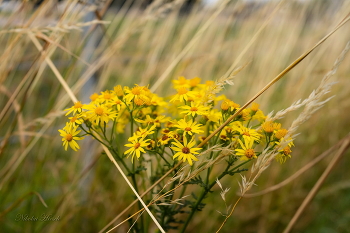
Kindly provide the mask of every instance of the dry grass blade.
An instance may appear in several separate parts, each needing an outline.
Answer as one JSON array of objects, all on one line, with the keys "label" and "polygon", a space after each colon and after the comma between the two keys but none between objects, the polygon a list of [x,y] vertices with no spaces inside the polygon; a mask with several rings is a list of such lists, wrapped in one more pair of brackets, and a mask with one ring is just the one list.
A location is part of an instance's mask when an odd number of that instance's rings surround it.
[{"label": "dry grass blade", "polygon": [[283,233],[289,233],[292,228],[305,209],[317,193],[323,183],[337,163],[345,153],[350,145],[350,139],[348,136],[345,141],[344,141],[332,160],[329,164],[324,172],[318,180],[303,202],[300,206],[290,222],[289,223]]},{"label": "dry grass blade", "polygon": [[124,173],[116,161],[113,156],[110,152],[107,147],[105,147],[102,143],[101,145],[106,153],[108,157],[113,163],[117,168],[119,172],[120,172],[124,179],[126,181],[130,188],[134,193],[137,197],[138,199],[144,207],[145,209],[148,213],[154,222],[162,233],[166,233],[165,232],[156,219],[150,211],[146,205],[142,200],[141,198],[132,185],[129,181]]},{"label": "dry grass blade", "polygon": [[312,159],[310,162],[297,171],[291,176],[285,180],[273,186],[259,192],[247,194],[244,195],[244,198],[249,198],[263,195],[271,192],[281,188],[297,178],[298,177],[319,162],[333,151],[343,144],[345,140],[349,140],[350,136],[347,136],[339,141],[339,142],[317,157]]},{"label": "dry grass blade", "polygon": [[36,195],[39,199],[42,204],[47,208],[48,208],[48,207],[41,195],[37,192],[29,192],[19,199],[9,207],[1,213],[0,214],[0,220],[8,213],[22,203],[25,199],[27,197],[32,195]]},{"label": "dry grass blade", "polygon": [[225,8],[228,2],[227,0],[226,0],[222,2],[222,3],[215,13],[210,17],[204,25],[203,25],[192,39],[181,52],[173,61],[170,65],[164,72],[154,85],[152,87],[150,90],[153,92],[157,90],[157,89],[161,84],[168,76],[178,63],[193,46],[204,32],[210,25],[214,20]]},{"label": "dry grass blade", "polygon": [[[141,198],[151,191],[157,185],[170,174],[170,173],[181,165],[181,163],[179,163],[172,169],[171,169],[158,180],[143,193],[140,196]],[[125,208],[122,212],[111,221],[102,229],[98,232],[100,233],[103,232],[109,227],[127,211],[135,204],[139,201],[137,200],[135,200]]]},{"label": "dry grass blade", "polygon": [[281,0],[272,12],[268,18],[259,29],[253,36],[247,44],[242,51],[237,57],[234,62],[228,70],[224,76],[225,77],[229,77],[235,69],[239,62],[247,52],[257,39],[258,37],[264,29],[266,27],[276,14],[284,2],[286,0]]},{"label": "dry grass blade", "polygon": [[[238,111],[232,116],[222,125],[216,130],[211,134],[215,134],[214,135],[221,130],[229,123],[245,108],[269,88],[291,70],[304,59],[316,48],[320,45],[336,31],[347,22],[350,20],[349,13],[333,30],[324,37],[310,49],[298,58],[291,64],[285,69],[275,78],[269,83],[260,91]],[[219,232],[225,224],[229,217],[232,215],[235,208],[232,208],[230,214],[226,217],[224,221],[221,225],[217,232]],[[265,167],[259,171],[257,175],[254,177],[253,181],[252,181],[248,183],[253,184],[255,180],[266,167],[266,164]],[[236,203],[235,206],[241,200],[241,196]],[[206,142],[206,140],[205,139],[202,143]],[[250,188],[246,188],[245,191],[246,191]],[[242,195],[243,196],[245,192],[243,192]],[[265,161],[268,162],[270,161]]]},{"label": "dry grass blade", "polygon": [[[14,99],[12,104],[17,116],[18,128],[18,134],[20,137],[21,149],[23,152],[25,145],[24,130],[25,128],[23,120],[23,115],[21,111],[21,107],[19,103]],[[3,149],[6,145],[11,135],[11,130],[9,129],[5,135],[3,139],[0,144],[0,156],[1,154]],[[8,97],[9,99],[12,96],[9,90],[8,90],[2,85],[0,85],[0,93],[2,93]]]},{"label": "dry grass blade", "polygon": [[[308,51],[303,54],[291,64],[276,77],[269,83],[260,91],[244,105],[242,107],[217,129],[198,145],[198,147],[202,147],[214,136],[219,132],[237,116],[250,104],[275,83],[283,77],[298,64],[305,58],[316,48],[321,44],[328,38],[336,31],[348,21],[350,20],[350,16],[347,16],[339,23],[337,27],[336,27],[310,49]],[[232,215],[234,208],[233,208],[230,214],[225,220],[225,222],[221,226],[219,230],[220,230],[229,217]],[[107,232],[109,232],[113,230],[127,220],[124,220],[124,221]],[[157,183],[164,179],[167,176],[164,176],[158,180]],[[175,168],[173,168],[168,171],[169,173],[175,170]],[[141,211],[142,210],[140,210],[130,217],[128,219],[135,215]],[[175,167],[177,168],[181,163],[180,161],[179,164]],[[115,221],[119,215],[114,219]],[[138,202],[133,202],[136,203]]]},{"label": "dry grass blade", "polygon": [[57,43],[42,33],[40,32],[39,31],[36,35],[36,37],[40,38],[52,44],[53,44],[67,53],[77,59],[83,63],[88,66],[92,65],[90,64],[78,56],[71,52],[63,46],[61,44]]},{"label": "dry grass blade", "polygon": [[[179,184],[174,188],[170,190],[159,196],[150,202],[147,206],[148,207],[156,202],[165,196],[171,193],[181,187],[182,185],[190,180],[196,176],[201,172],[207,169],[212,166],[216,163],[228,155],[224,153],[224,154],[221,155],[212,160],[204,166],[199,169],[198,169],[192,174],[185,179]],[[145,209],[140,209],[140,210],[136,212],[121,222],[117,225],[112,228],[108,231],[106,232],[108,233],[114,230],[121,225],[144,210]],[[180,165],[183,163],[181,162],[179,162],[176,166],[176,168]],[[172,171],[175,169],[175,166],[174,168],[169,170],[169,171],[167,172]],[[162,178],[157,181],[157,182],[162,179]]]},{"label": "dry grass blade", "polygon": [[340,24],[335,28],[310,49],[299,57],[276,77],[263,88],[252,98],[230,117],[219,127],[210,135],[197,146],[201,147],[206,143],[215,135],[219,132],[237,116],[248,106],[261,95],[275,83],[281,79],[283,77],[298,64],[304,59],[316,48],[320,45],[327,39],[342,26],[347,22],[350,20],[350,16],[348,16],[342,20]]},{"label": "dry grass blade", "polygon": [[28,35],[34,44],[44,57],[46,62],[50,67],[61,84],[73,102],[78,102],[77,98],[76,97],[64,79],[57,69],[49,57],[47,57],[45,52],[37,39],[33,34],[32,32],[29,32]]}]

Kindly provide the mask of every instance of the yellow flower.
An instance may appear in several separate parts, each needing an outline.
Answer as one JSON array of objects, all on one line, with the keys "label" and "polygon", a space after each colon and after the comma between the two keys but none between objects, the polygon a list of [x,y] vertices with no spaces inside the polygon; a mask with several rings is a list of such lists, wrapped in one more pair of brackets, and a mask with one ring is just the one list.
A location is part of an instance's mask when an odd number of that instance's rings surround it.
[{"label": "yellow flower", "polygon": [[185,109],[185,111],[182,111],[181,114],[192,115],[190,116],[195,117],[197,115],[206,115],[208,111],[211,108],[203,106],[199,103],[197,103],[191,102],[191,106],[185,105],[187,106],[181,106],[178,108]]},{"label": "yellow flower", "polygon": [[254,102],[253,101],[251,108],[251,109],[253,112],[257,112],[259,109],[259,107],[260,105]]},{"label": "yellow flower", "polygon": [[241,156],[240,159],[241,161],[252,159],[257,157],[253,148],[252,148],[254,141],[255,140],[244,140],[244,145],[243,143],[239,138],[238,141],[241,147],[241,149],[235,149],[236,153],[237,156]]},{"label": "yellow flower", "polygon": [[148,127],[144,128],[137,128],[139,129],[135,132],[134,132],[133,136],[128,139],[128,141],[134,141],[138,139],[139,138],[145,138],[149,135],[155,134],[154,133],[154,131],[156,127],[156,125],[152,125],[148,130]]},{"label": "yellow flower", "polygon": [[132,147],[123,153],[125,154],[129,154],[128,157],[131,155],[132,157],[132,163],[135,155],[136,155],[138,160],[139,156],[140,158],[141,152],[144,153],[145,153],[145,149],[144,151],[143,147],[147,147],[150,143],[147,142],[151,139],[144,140],[144,138],[140,138],[136,140],[135,140],[128,144],[123,145],[127,147]]},{"label": "yellow flower", "polygon": [[190,78],[189,83],[190,87],[196,87],[199,83],[200,85],[201,79],[199,77],[195,77],[191,79]]},{"label": "yellow flower", "polygon": [[237,109],[241,106],[240,105],[230,100],[226,100],[228,101],[228,105],[230,106],[230,110],[233,111],[236,109]]},{"label": "yellow flower", "polygon": [[261,126],[262,129],[267,133],[272,133],[274,131],[273,122],[271,121],[265,121]]},{"label": "yellow flower", "polygon": [[215,82],[211,80],[209,80],[205,82],[205,84],[207,87],[211,87],[215,85]]},{"label": "yellow flower", "polygon": [[118,97],[122,97],[124,94],[123,90],[121,86],[122,85],[118,85],[114,87],[114,92]]},{"label": "yellow flower", "polygon": [[226,130],[222,130],[220,134],[220,139],[226,142],[227,141],[230,139],[227,134],[227,131]]},{"label": "yellow flower", "polygon": [[86,113],[88,119],[92,122],[98,125],[101,122],[108,123],[109,120],[114,120],[116,117],[116,112],[112,109],[108,108],[106,105],[97,103],[92,103],[88,105],[86,105],[84,109],[88,110]]},{"label": "yellow flower", "polygon": [[290,146],[287,146],[281,150],[279,150],[280,153],[276,155],[276,160],[280,163],[282,164],[285,163],[288,158],[291,158],[291,155],[290,155],[292,151],[291,150]]},{"label": "yellow flower", "polygon": [[137,106],[141,106],[145,104],[145,102],[142,98],[138,97],[136,97],[134,98],[134,102]]},{"label": "yellow flower", "polygon": [[202,104],[207,102],[206,99],[206,93],[203,89],[202,91],[193,90],[191,95],[188,100],[192,102],[192,101],[197,102],[203,103]]},{"label": "yellow flower", "polygon": [[91,95],[90,98],[92,102],[96,101],[99,97],[100,96],[96,93],[95,93]]},{"label": "yellow flower", "polygon": [[228,110],[230,107],[230,105],[228,101],[226,100],[224,100],[221,104],[221,109],[224,111]]},{"label": "yellow flower", "polygon": [[184,101],[188,101],[189,97],[194,97],[194,94],[185,87],[181,87],[177,89],[177,93],[170,101],[170,102],[174,102],[174,101],[178,100],[182,102]]},{"label": "yellow flower", "polygon": [[241,124],[235,124],[232,126],[233,130],[234,130],[240,133],[244,139],[244,141],[248,140],[252,140],[258,142],[260,141],[261,135],[254,129],[252,129],[245,127]]},{"label": "yellow flower", "polygon": [[162,115],[158,116],[155,118],[154,119],[152,118],[148,115],[146,115],[146,119],[143,120],[139,119],[135,119],[135,121],[145,124],[155,124],[156,127],[160,127],[160,124],[165,122],[169,121],[170,118],[168,117],[166,117]]},{"label": "yellow flower", "polygon": [[188,122],[185,121],[187,120],[182,119],[181,120],[177,122],[177,124],[173,127],[176,127],[184,131],[183,134],[185,136],[187,132],[190,135],[194,134],[192,133],[196,133],[198,134],[203,132],[205,131],[201,130],[200,129],[201,124],[197,124],[196,122],[191,120]]},{"label": "yellow flower", "polygon": [[98,102],[108,102],[108,103],[113,101],[114,93],[108,90],[107,91],[101,92],[101,94],[98,99]]},{"label": "yellow flower", "polygon": [[155,142],[156,141],[152,140],[148,143],[150,144],[146,146],[147,150],[153,150],[155,147]]},{"label": "yellow flower", "polygon": [[286,133],[287,135],[288,130],[284,129],[280,129],[276,131],[274,137],[275,135],[275,138],[279,140],[284,137],[285,137]]},{"label": "yellow flower", "polygon": [[177,79],[179,80],[172,80],[175,89],[182,87],[184,87],[189,88],[190,86],[190,84],[189,79],[188,81],[185,77],[181,76]]},{"label": "yellow flower", "polygon": [[277,122],[273,123],[273,126],[274,130],[279,130],[281,127],[281,123],[275,123]]},{"label": "yellow flower", "polygon": [[[280,145],[280,144],[285,142],[286,141],[287,141],[286,139],[282,137],[280,140],[275,142],[276,145]],[[292,137],[288,138],[289,143],[288,141],[288,145],[290,147],[294,146],[294,144],[292,138],[290,138]]]},{"label": "yellow flower", "polygon": [[178,140],[174,138],[175,142],[172,144],[175,146],[170,148],[178,153],[174,154],[173,159],[177,158],[178,156],[178,160],[182,160],[184,162],[187,160],[190,165],[192,166],[192,160],[197,161],[199,160],[195,157],[195,154],[199,154],[200,153],[196,152],[202,148],[194,148],[195,142],[193,137],[188,144],[187,139],[188,138],[184,137],[184,142],[183,144],[178,141]]},{"label": "yellow flower", "polygon": [[137,85],[130,90],[131,89],[125,89],[126,94],[127,93],[124,98],[126,102],[130,102],[132,100],[136,97],[140,97],[140,98],[144,97],[148,98],[144,95],[146,94],[146,90],[147,88],[143,86],[139,86],[136,84]]},{"label": "yellow flower", "polygon": [[158,143],[161,145],[167,145],[172,138],[173,140],[173,133],[169,133],[167,134],[163,134],[161,138],[158,139]]},{"label": "yellow flower", "polygon": [[67,150],[68,146],[69,145],[74,151],[78,151],[76,150],[81,148],[79,146],[76,141],[77,140],[81,140],[84,138],[82,137],[76,136],[82,131],[80,130],[77,131],[78,126],[74,126],[67,123],[66,122],[66,126],[62,129],[64,130],[57,130],[60,132],[60,136],[64,137],[62,139],[62,140],[65,150]]},{"label": "yellow flower", "polygon": [[259,120],[257,121],[261,122],[265,121],[266,117],[263,112],[263,111],[259,109],[252,117],[251,120]]},{"label": "yellow flower", "polygon": [[250,119],[250,115],[248,110],[246,109],[244,109],[239,113],[238,118],[238,119],[242,121],[246,121]]},{"label": "yellow flower", "polygon": [[67,118],[70,120],[68,124],[74,126],[82,124],[84,122],[82,118],[81,119],[82,115],[83,114],[79,114],[72,117]]},{"label": "yellow flower", "polygon": [[126,105],[116,96],[114,97],[113,98],[110,103],[111,103],[112,106],[116,106],[117,110],[120,111],[122,106]]},{"label": "yellow flower", "polygon": [[163,107],[168,106],[168,103],[163,100],[164,99],[155,94],[153,94],[151,99],[150,100],[150,105],[158,106]]},{"label": "yellow flower", "polygon": [[80,112],[83,110],[81,109],[85,106],[80,102],[82,101],[79,101],[75,103],[74,106],[73,106],[70,108],[64,110],[64,111],[68,111],[65,116],[66,116],[73,112],[73,115],[75,115],[77,111]]},{"label": "yellow flower", "polygon": [[208,115],[204,115],[209,119],[207,120],[211,121],[215,123],[218,123],[219,121],[222,117],[221,111],[220,113],[217,109],[213,109],[211,110],[206,114]]}]

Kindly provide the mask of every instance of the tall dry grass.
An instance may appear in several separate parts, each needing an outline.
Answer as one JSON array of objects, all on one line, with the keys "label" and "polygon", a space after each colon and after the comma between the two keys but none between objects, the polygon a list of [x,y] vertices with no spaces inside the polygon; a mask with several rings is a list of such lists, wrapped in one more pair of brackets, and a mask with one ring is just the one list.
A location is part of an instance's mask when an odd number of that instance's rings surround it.
[{"label": "tall dry grass", "polygon": [[[73,153],[63,151],[57,130],[62,124],[63,109],[71,105],[71,99],[87,100],[89,95],[120,83],[124,85],[150,85],[157,93],[166,94],[169,89],[169,80],[182,76],[190,78],[197,76],[205,80],[216,80],[236,66],[247,65],[234,80],[234,86],[227,87],[224,93],[237,102],[244,104],[288,65],[330,31],[349,12],[350,6],[346,0],[333,5],[330,1],[314,1],[307,3],[285,1],[280,6],[273,2],[255,7],[243,2],[229,2],[215,8],[196,8],[187,14],[179,14],[182,1],[167,3],[158,0],[146,10],[126,9],[104,11],[104,6],[81,5],[76,0],[67,5],[47,1],[37,8],[25,2],[3,9],[0,14],[0,92],[0,127],[1,131],[0,158],[0,223],[5,232],[47,232],[78,231],[95,232],[101,230],[134,199],[120,175],[97,144],[86,142],[80,151]],[[292,159],[283,165],[273,163],[267,172],[262,174],[252,192],[260,191],[286,179],[348,134],[350,127],[347,114],[350,110],[349,93],[349,57],[345,57],[331,81],[337,81],[328,97],[336,95],[305,124],[300,127]],[[242,199],[223,230],[235,229],[245,232],[278,232],[285,228],[301,203],[330,162],[332,153],[287,185],[260,197]],[[313,89],[317,88],[322,78],[330,69],[349,39],[347,23],[290,72],[261,96],[258,100],[265,113],[285,109],[297,100],[307,98]],[[346,206],[350,205],[347,163],[348,159],[345,155],[332,171],[315,198],[310,204],[294,227],[297,232],[326,231],[346,232],[349,218]],[[187,232],[198,231],[212,232],[225,220],[217,211],[225,212],[225,203],[221,200],[219,185],[212,196],[206,200],[207,206],[190,224]],[[17,214],[40,215],[44,213],[60,216],[60,221],[49,222],[37,221],[16,221]],[[238,179],[220,181],[224,187],[232,187],[226,195],[226,203],[233,204],[237,199]],[[283,117],[284,124],[290,124],[301,112],[297,111]],[[125,223],[116,232],[126,232],[129,227]],[[102,19],[96,17],[95,10],[99,11]],[[218,165],[215,170],[223,169]]]}]

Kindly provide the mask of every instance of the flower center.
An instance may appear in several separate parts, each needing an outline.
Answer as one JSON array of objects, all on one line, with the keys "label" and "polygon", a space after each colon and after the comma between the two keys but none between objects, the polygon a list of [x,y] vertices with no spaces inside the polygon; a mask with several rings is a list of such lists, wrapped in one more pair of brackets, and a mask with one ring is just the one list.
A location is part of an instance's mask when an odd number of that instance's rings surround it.
[{"label": "flower center", "polygon": [[120,100],[116,100],[115,103],[117,105],[121,104],[122,102]]},{"label": "flower center", "polygon": [[280,139],[286,135],[288,131],[285,129],[281,129],[279,130],[275,133],[275,137],[278,139]]},{"label": "flower center", "polygon": [[104,111],[102,107],[97,107],[95,110],[96,115],[100,115],[99,116],[103,115]]},{"label": "flower center", "polygon": [[82,103],[79,101],[80,102],[76,102],[74,106],[74,108],[78,109],[79,108],[83,107]]},{"label": "flower center", "polygon": [[104,99],[108,99],[107,100],[112,98],[111,94],[107,93],[104,94]]},{"label": "flower center", "polygon": [[183,95],[188,93],[188,90],[184,87],[182,87],[178,89],[178,93],[179,95]]},{"label": "flower center", "polygon": [[182,147],[182,152],[185,154],[189,154],[190,153],[190,149],[188,147],[184,147],[183,149]]},{"label": "flower center", "polygon": [[284,155],[286,155],[286,156],[290,154],[292,152],[289,146],[288,146],[284,148],[283,151]]},{"label": "flower center", "polygon": [[191,107],[190,111],[198,111],[198,108],[196,107]]},{"label": "flower center", "polygon": [[134,102],[137,106],[141,106],[145,103],[144,102],[141,98],[136,98],[135,97]]},{"label": "flower center", "polygon": [[248,158],[252,158],[255,154],[254,149],[247,149],[245,152],[245,156]]},{"label": "flower center", "polygon": [[73,140],[73,136],[71,134],[67,134],[65,137],[65,139],[69,142]]},{"label": "flower center", "polygon": [[165,134],[162,138],[163,141],[167,140],[169,137],[166,135]]},{"label": "flower center", "polygon": [[170,132],[170,130],[166,129],[162,132],[164,132],[166,134]]},{"label": "flower center", "polygon": [[272,133],[274,130],[273,125],[271,121],[267,121],[265,122],[261,125],[261,126],[263,130],[267,133]]},{"label": "flower center", "polygon": [[76,121],[77,119],[77,117],[73,117],[70,119],[70,123],[71,121],[72,123]]},{"label": "flower center", "polygon": [[131,91],[132,93],[132,94],[136,95],[140,95],[141,93],[141,88],[139,87],[134,87],[134,89],[133,87]]},{"label": "flower center", "polygon": [[186,127],[185,130],[186,131],[190,131],[193,130],[189,127]]},{"label": "flower center", "polygon": [[247,136],[251,136],[249,132],[244,132],[243,135]]},{"label": "flower center", "polygon": [[136,143],[134,146],[135,150],[136,149],[140,147],[140,143]]}]

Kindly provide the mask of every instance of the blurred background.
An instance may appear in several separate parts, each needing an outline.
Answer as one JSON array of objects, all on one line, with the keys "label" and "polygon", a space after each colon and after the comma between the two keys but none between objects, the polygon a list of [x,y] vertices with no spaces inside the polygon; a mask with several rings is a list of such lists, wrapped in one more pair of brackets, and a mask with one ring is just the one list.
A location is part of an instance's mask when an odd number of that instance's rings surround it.
[{"label": "blurred background", "polygon": [[[91,140],[84,140],[78,152],[63,149],[58,131],[66,121],[63,110],[73,105],[60,78],[65,80],[79,100],[87,103],[91,94],[110,89],[117,85],[148,85],[156,93],[162,96],[173,94],[169,81],[183,75],[187,78],[200,77],[202,81],[218,79],[236,67],[248,64],[235,78],[233,86],[227,86],[223,93],[241,106],[300,55],[310,48],[329,32],[350,12],[350,2],[345,0],[294,0],[282,1],[234,0],[230,1],[210,0],[166,0],[36,1],[14,1],[0,1],[0,228],[2,232],[99,232],[135,198],[125,182],[97,143]],[[274,162],[257,181],[251,193],[261,191],[288,178],[348,134],[350,128],[349,113],[350,59],[348,55],[331,80],[337,82],[327,97],[335,96],[309,120],[299,128],[300,135],[296,138],[291,159],[282,165]],[[270,193],[252,198],[243,198],[221,232],[282,232],[300,205],[329,163],[334,154],[329,155],[288,184]],[[317,88],[324,75],[328,72],[350,38],[350,25],[346,24],[333,35],[280,81],[256,100],[265,114],[287,108],[295,101],[307,98],[313,90]],[[347,152],[331,173],[316,196],[296,224],[292,232],[348,232],[350,217],[350,188],[349,153]],[[192,221],[186,232],[212,232],[217,230],[225,218],[216,211],[225,212],[225,204],[220,196],[220,190],[217,186],[206,202],[206,206]],[[226,196],[227,204],[235,203],[237,197],[239,176],[222,180],[223,187],[232,187]],[[20,214],[31,216],[51,215],[60,221],[15,221]],[[280,121],[287,128],[303,109],[288,115]],[[125,224],[113,232],[127,232],[129,224]],[[136,206],[129,214],[137,211]]]}]

